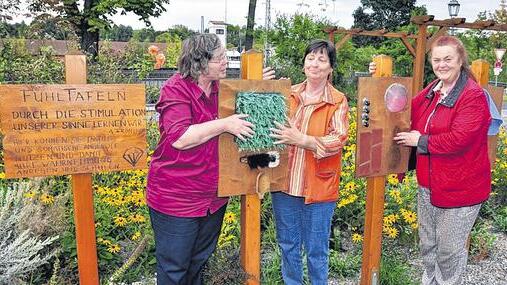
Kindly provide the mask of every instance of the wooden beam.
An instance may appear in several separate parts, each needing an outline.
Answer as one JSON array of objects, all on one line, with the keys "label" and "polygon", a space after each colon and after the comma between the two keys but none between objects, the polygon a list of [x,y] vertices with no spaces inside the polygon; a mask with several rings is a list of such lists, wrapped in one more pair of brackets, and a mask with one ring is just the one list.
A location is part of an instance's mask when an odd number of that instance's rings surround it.
[{"label": "wooden beam", "polygon": [[[241,230],[240,253],[240,260],[244,270],[250,276],[244,284],[251,285],[260,285],[260,214],[261,204],[259,196],[256,194],[241,195]],[[262,75],[263,56],[261,52],[250,50],[241,55],[241,79],[253,79],[262,80]],[[228,270],[226,267],[224,270]]]},{"label": "wooden beam", "polygon": [[452,27],[459,28],[463,28],[481,30],[507,31],[507,24],[495,24],[490,21],[478,21],[471,23],[465,22],[465,18],[455,18],[440,20],[434,20],[423,22],[418,18],[412,17],[411,19],[412,23],[419,25],[423,23],[428,26]]},{"label": "wooden beam", "polygon": [[430,39],[427,40],[425,51],[427,53],[431,47],[431,46],[435,40],[439,37],[444,35],[445,34],[446,34],[449,29],[448,27],[440,27],[438,31],[432,35]]},{"label": "wooden beam", "polygon": [[407,38],[403,37],[400,38],[400,39],[404,45],[410,53],[412,56],[413,57],[415,58],[416,54],[415,50],[411,43],[409,42]]},{"label": "wooden beam", "polygon": [[335,44],[336,51],[337,50],[339,50],[343,45],[346,42],[351,38],[351,34],[345,34],[340,40],[339,42]]},{"label": "wooden beam", "polygon": [[417,25],[426,24],[428,22],[433,20],[434,18],[434,16],[432,15],[423,15],[421,16],[412,16],[410,21],[415,24]]},{"label": "wooden beam", "polygon": [[416,56],[413,65],[413,77],[412,94],[413,98],[423,88],[424,76],[424,71],[426,51],[427,35],[427,25],[419,25],[418,32],[418,38],[416,42]]},{"label": "wooden beam", "polygon": [[365,31],[361,29],[352,29],[348,30],[344,29],[338,29],[333,33],[338,34],[350,34],[356,36],[356,35],[361,36],[374,36],[392,38],[399,38],[403,37],[415,39],[417,38],[417,36],[413,34],[409,34],[405,32],[389,32],[385,30],[369,31]]}]

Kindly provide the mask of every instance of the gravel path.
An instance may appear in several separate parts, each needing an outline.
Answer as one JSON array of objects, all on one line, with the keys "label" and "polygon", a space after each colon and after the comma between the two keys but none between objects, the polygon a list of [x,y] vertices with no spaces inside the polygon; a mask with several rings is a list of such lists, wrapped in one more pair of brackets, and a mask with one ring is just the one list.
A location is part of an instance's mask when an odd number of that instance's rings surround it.
[{"label": "gravel path", "polygon": [[[467,273],[464,279],[465,281],[463,285],[507,285],[507,234],[503,233],[492,233],[496,238],[489,257],[477,262],[469,260],[467,267]],[[422,271],[421,267],[421,259],[417,252],[413,254],[409,254],[409,262],[420,274],[414,277],[419,280]],[[359,284],[359,277],[352,279],[333,279],[329,280],[329,285],[355,285]]]}]

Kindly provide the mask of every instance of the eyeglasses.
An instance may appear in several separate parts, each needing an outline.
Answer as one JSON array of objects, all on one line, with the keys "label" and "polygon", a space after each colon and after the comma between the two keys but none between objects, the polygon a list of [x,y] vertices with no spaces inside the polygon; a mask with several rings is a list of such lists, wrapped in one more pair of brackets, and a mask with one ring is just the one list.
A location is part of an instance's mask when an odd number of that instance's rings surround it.
[{"label": "eyeglasses", "polygon": [[222,63],[227,62],[227,58],[225,54],[223,54],[219,56],[215,56],[211,58],[212,59],[207,62],[214,63]]}]

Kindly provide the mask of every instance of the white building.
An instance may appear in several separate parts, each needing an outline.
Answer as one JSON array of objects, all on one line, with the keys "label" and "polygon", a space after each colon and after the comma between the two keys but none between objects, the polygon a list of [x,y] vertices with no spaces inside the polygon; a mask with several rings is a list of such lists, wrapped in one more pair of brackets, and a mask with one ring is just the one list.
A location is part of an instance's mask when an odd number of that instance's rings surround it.
[{"label": "white building", "polygon": [[208,27],[209,33],[214,34],[216,34],[219,38],[223,46],[226,47],[227,45],[227,40],[226,42],[227,36],[227,25],[225,22],[221,21],[209,21],[208,23]]},{"label": "white building", "polygon": [[228,62],[228,68],[234,68],[238,69],[240,68],[241,58],[241,53],[240,53],[235,49],[231,50],[227,50],[226,53],[227,58]]},{"label": "white building", "polygon": [[[215,34],[220,38],[221,44],[225,47],[227,47],[227,24],[223,21],[208,21],[208,32]],[[240,69],[240,60],[241,54],[236,50],[226,50],[226,54],[228,62],[228,68],[235,68]]]}]

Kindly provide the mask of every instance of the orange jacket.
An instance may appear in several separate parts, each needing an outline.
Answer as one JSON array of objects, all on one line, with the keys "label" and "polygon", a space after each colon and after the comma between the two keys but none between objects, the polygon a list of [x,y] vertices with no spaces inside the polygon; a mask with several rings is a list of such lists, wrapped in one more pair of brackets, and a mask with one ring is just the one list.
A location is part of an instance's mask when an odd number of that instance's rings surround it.
[{"label": "orange jacket", "polygon": [[[311,150],[306,150],[305,159],[305,184],[304,189],[305,203],[308,204],[312,203],[336,201],[338,198],[341,169],[341,152],[335,155],[316,160]],[[311,115],[308,127],[306,134],[312,136],[321,137],[328,134],[328,127],[333,117],[334,112],[339,108],[340,104],[345,98],[344,94],[333,87],[329,83],[328,88],[333,99],[333,104],[321,102]],[[290,117],[292,118],[299,104],[299,94],[294,91],[299,90],[298,85],[293,86],[289,104],[290,108]],[[293,152],[290,152],[289,155],[290,157]]]}]

